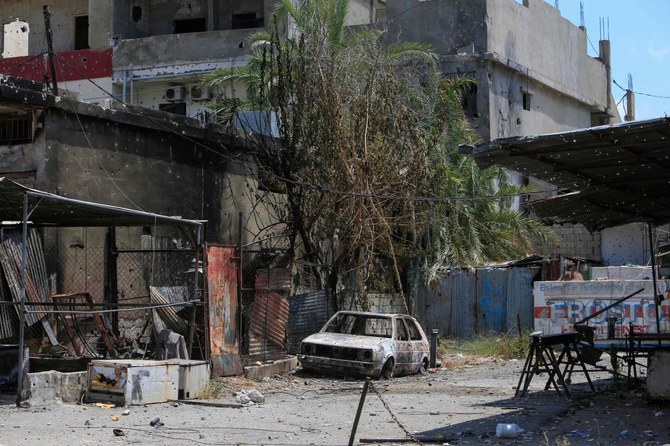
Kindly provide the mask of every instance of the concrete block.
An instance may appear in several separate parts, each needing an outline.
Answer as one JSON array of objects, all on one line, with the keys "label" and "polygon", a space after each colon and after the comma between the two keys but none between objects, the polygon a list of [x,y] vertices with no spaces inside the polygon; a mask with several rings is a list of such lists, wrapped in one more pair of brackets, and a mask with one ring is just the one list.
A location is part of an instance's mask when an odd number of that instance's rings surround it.
[{"label": "concrete block", "polygon": [[46,371],[48,372],[29,373],[25,376],[27,381],[26,386],[28,390],[27,400],[32,405],[40,405],[54,403],[61,401],[70,403],[79,401],[86,388],[87,376],[86,371],[65,373],[56,371]]},{"label": "concrete block", "polygon": [[60,378],[55,375],[59,372],[53,371],[46,371],[48,372],[30,373],[27,374],[28,402],[32,405],[40,405],[44,404],[55,403],[60,385]]},{"label": "concrete block", "polygon": [[87,371],[81,371],[79,372],[71,372],[69,373],[55,372],[60,374],[61,381],[60,386],[60,399],[66,403],[75,403],[80,401],[82,396],[85,391],[87,384]]},{"label": "concrete block", "polygon": [[295,369],[298,365],[298,361],[297,357],[293,356],[285,359],[275,361],[271,364],[265,364],[258,366],[250,366],[244,368],[244,374],[247,379],[260,380],[264,377],[268,377],[288,372]]},{"label": "concrete block", "polygon": [[666,351],[656,351],[651,354],[649,358],[647,379],[646,382],[647,394],[650,399],[659,400],[670,401],[670,382],[667,378],[670,374],[670,352]]}]

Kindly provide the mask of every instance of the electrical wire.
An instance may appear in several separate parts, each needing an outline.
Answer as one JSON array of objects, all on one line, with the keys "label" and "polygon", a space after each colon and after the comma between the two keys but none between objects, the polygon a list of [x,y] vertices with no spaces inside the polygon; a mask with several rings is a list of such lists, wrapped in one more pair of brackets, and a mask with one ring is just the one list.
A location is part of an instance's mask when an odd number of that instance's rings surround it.
[{"label": "electrical wire", "polygon": [[0,74],[10,75],[9,73],[15,69],[29,63],[40,57],[47,53],[45,52],[41,52],[43,53],[38,54],[16,64],[5,69],[4,71],[0,72]]},{"label": "electrical wire", "polygon": [[[537,191],[506,194],[495,194],[475,196],[449,197],[418,197],[395,195],[381,195],[340,190],[329,188],[324,188],[323,186],[302,181],[292,180],[279,175],[273,172],[270,172],[272,176],[281,181],[293,185],[307,188],[321,192],[335,195],[384,200],[391,200],[415,202],[433,202],[437,203],[441,202],[497,200],[507,198],[511,198],[539,193],[553,193],[560,190],[557,188]],[[85,74],[80,71],[60,56],[58,57],[75,72],[87,80],[114,100],[136,113],[147,118],[157,125],[169,132],[174,134],[194,144],[218,155],[230,162],[237,163],[243,167],[246,165],[244,160],[239,159],[240,155],[232,157],[213,149],[209,146],[191,138],[167,126],[157,119],[141,111],[141,107],[134,106],[127,103],[116,97],[101,86]]]},{"label": "electrical wire", "polygon": [[[633,93],[637,95],[645,96],[662,99],[670,99],[670,96],[659,95],[641,92],[630,90]],[[622,90],[628,92],[629,90],[623,87],[613,79],[613,83]]]},{"label": "electrical wire", "polygon": [[122,308],[99,310],[38,310],[25,310],[25,313],[30,314],[85,314],[89,315],[92,314],[113,313],[130,311],[153,310],[151,309],[179,306],[187,306],[194,303],[200,302],[200,300],[191,300],[187,301],[174,303],[150,305],[142,307]]}]

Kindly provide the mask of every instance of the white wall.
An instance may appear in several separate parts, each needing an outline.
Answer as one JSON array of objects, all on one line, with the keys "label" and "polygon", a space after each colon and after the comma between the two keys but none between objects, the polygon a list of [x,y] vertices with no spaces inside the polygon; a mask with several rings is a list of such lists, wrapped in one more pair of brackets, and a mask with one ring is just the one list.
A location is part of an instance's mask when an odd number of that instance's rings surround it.
[{"label": "white wall", "polygon": [[649,256],[649,248],[647,228],[646,224],[641,224],[635,223],[606,229],[601,232],[601,237],[602,243],[601,250],[603,263],[606,265],[618,266],[625,265],[645,265],[650,261]]}]

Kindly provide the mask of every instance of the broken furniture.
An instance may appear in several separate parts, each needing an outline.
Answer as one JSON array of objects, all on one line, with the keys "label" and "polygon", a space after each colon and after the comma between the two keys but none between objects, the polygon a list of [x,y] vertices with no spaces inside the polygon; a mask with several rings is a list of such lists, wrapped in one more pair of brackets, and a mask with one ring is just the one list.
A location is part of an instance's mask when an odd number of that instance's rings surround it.
[{"label": "broken furniture", "polygon": [[[579,336],[576,332],[560,334],[544,335],[540,332],[533,332],[530,337],[530,348],[516,389],[515,396],[525,396],[533,376],[542,373],[548,373],[548,378],[544,389],[548,390],[552,385],[560,397],[562,388],[566,395],[570,397],[568,386],[570,378],[576,367],[581,368],[575,372],[584,373],[592,392],[595,390],[581,355],[578,343]],[[560,354],[557,358],[554,351],[554,346],[561,346]]]},{"label": "broken furniture", "polygon": [[[642,333],[636,332],[635,326],[631,323],[626,338],[627,353],[625,357],[628,367],[628,379],[634,378],[636,381],[638,377],[637,370],[637,365],[643,365],[637,362],[637,358],[646,358],[648,362],[650,357],[655,351],[666,351],[670,348],[667,343],[670,339],[670,333]],[[666,344],[662,344],[665,340]]]},{"label": "broken furniture", "polygon": [[[118,354],[114,346],[113,336],[108,323],[103,313],[98,313],[92,297],[88,292],[81,292],[80,293],[62,294],[52,296],[56,309],[60,311],[67,311],[67,300],[72,301],[83,300],[89,307],[91,311],[97,328],[104,343],[106,349],[110,356],[117,356]],[[93,352],[84,352],[83,347],[76,333],[73,321],[73,314],[61,313],[61,318],[67,334],[71,341],[76,354],[81,357],[84,353],[95,353]]]}]

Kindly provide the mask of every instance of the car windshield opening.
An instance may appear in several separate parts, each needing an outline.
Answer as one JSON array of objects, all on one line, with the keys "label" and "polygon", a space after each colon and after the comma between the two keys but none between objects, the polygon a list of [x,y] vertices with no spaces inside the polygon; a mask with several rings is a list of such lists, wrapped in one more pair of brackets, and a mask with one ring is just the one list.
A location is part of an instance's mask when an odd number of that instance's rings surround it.
[{"label": "car windshield opening", "polygon": [[392,338],[392,319],[388,317],[348,314],[340,314],[333,318],[325,329],[325,332],[368,336],[388,338]]}]

